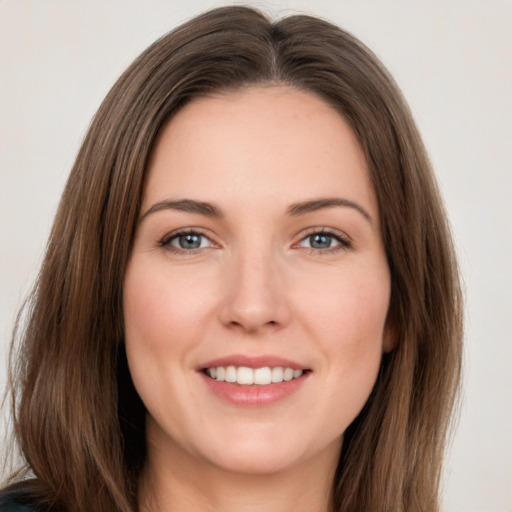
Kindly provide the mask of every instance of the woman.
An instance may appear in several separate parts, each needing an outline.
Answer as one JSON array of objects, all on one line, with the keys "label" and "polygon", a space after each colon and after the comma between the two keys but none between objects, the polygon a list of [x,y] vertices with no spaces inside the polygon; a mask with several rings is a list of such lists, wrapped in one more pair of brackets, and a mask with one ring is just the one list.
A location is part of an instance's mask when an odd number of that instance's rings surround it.
[{"label": "woman", "polygon": [[252,8],[228,7],[207,12],[160,39],[131,65],[110,91],[91,124],[65,189],[12,371],[15,435],[31,478],[14,483],[3,495],[3,510],[127,511],[178,510],[244,510],[401,511],[437,511],[439,479],[444,441],[459,378],[461,342],[461,302],[456,264],[444,210],[420,137],[396,85],[371,52],[349,34],[322,20],[297,15],[273,23]]}]

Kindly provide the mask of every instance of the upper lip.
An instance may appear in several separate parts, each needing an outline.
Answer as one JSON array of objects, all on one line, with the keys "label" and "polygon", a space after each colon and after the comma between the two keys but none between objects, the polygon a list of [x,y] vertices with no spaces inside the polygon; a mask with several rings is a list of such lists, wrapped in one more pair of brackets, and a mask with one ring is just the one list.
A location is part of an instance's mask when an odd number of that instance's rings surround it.
[{"label": "upper lip", "polygon": [[198,369],[201,371],[208,368],[217,367],[235,366],[238,367],[242,366],[254,369],[266,367],[279,367],[290,368],[294,370],[305,370],[310,368],[298,362],[278,356],[272,355],[267,355],[251,356],[240,354],[231,355],[210,360],[202,364]]}]

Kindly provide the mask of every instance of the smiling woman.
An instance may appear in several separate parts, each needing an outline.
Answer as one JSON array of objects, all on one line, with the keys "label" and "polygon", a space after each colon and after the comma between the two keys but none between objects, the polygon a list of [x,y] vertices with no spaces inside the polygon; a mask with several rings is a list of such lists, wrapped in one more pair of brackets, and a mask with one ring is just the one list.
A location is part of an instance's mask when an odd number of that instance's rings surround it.
[{"label": "smiling woman", "polygon": [[[260,474],[291,471],[305,464],[328,479],[337,464],[343,433],[367,401],[377,376],[383,351],[391,350],[393,341],[386,323],[390,292],[389,270],[379,228],[378,208],[362,152],[349,126],[338,113],[317,96],[288,86],[266,85],[196,99],[180,111],[162,130],[149,163],[141,210],[149,212],[138,225],[124,283],[125,345],[135,387],[147,409],[148,471],[158,479],[150,464],[165,468],[168,459],[212,482],[219,470]],[[308,510],[326,509],[325,496],[312,494]],[[171,484],[176,479],[166,473],[166,493],[178,494]],[[181,209],[183,201],[203,208]],[[195,466],[198,456],[209,463],[199,468]],[[188,198],[179,202],[161,202],[166,198]],[[334,192],[351,199],[329,199]],[[305,485],[298,477],[295,485]]]},{"label": "smiling woman", "polygon": [[457,388],[460,368],[461,316],[457,270],[444,212],[422,143],[395,84],[368,49],[341,29],[313,17],[293,16],[273,23],[252,8],[234,7],[212,10],[169,33],[143,53],[118,80],[97,113],[75,163],[59,209],[19,350],[11,371],[16,439],[34,478],[14,481],[0,499],[0,511],[27,505],[37,510],[100,511],[248,510],[328,512],[375,511],[413,512],[438,510],[438,487],[445,434]]}]

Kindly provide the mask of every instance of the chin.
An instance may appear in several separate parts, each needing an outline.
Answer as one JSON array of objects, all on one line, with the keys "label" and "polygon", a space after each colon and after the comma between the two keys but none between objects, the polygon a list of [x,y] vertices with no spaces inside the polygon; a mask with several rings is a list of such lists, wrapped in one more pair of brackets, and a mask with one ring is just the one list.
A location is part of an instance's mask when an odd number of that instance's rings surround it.
[{"label": "chin", "polygon": [[308,466],[316,461],[329,459],[333,464],[337,464],[341,448],[342,438],[338,438],[324,446],[318,445],[314,442],[311,446],[304,442],[303,436],[299,436],[295,439],[290,439],[290,436],[279,435],[275,436],[270,435],[266,438],[261,436],[243,439],[238,439],[222,444],[223,448],[214,452],[210,450],[207,457],[210,464],[219,469],[233,473],[259,475],[269,475],[286,472],[307,464]]},{"label": "chin", "polygon": [[226,453],[224,456],[210,461],[213,466],[224,471],[241,474],[252,475],[270,475],[285,472],[299,465],[301,461],[301,456],[296,453],[289,453],[274,449],[270,449],[265,451],[247,449],[246,451],[235,453]]}]

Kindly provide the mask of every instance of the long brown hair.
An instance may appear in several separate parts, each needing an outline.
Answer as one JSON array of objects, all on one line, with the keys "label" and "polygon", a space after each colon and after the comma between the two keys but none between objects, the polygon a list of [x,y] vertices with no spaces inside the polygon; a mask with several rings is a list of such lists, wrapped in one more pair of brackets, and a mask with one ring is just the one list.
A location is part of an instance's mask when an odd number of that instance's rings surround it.
[{"label": "long brown hair", "polygon": [[397,347],[384,357],[377,382],[367,405],[345,434],[342,453],[333,487],[333,511],[438,511],[438,489],[444,444],[460,376],[462,325],[461,298],[456,263],[446,216],[422,141],[397,86],[372,52],[350,34],[323,20],[299,14],[274,22],[248,7],[226,7],[207,12],[164,36],[139,56],[114,85],[95,116],[78,155],[61,200],[38,281],[27,307],[27,323],[18,329],[19,348],[13,351],[10,377],[15,437],[34,479],[24,484],[37,501],[54,510],[113,512],[137,511],[137,484],[145,459],[144,408],[131,383],[123,349],[122,283],[139,210],[147,160],[161,127],[183,104],[201,96],[259,83],[284,84],[317,94],[340,112],[352,127],[364,151],[380,208],[381,228],[393,280],[389,315]]}]

